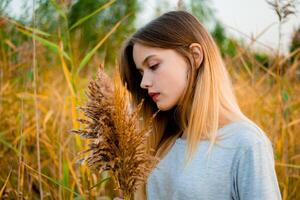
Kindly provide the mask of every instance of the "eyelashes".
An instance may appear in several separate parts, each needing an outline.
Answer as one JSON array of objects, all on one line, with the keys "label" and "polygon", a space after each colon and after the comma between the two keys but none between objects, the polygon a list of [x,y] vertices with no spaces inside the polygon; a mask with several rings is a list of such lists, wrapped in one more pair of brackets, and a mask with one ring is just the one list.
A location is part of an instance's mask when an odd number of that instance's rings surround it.
[{"label": "eyelashes", "polygon": [[[149,66],[149,69],[153,71],[155,71],[159,66],[159,64],[154,64],[156,65]],[[143,71],[141,70],[139,70],[139,72],[143,77]]]},{"label": "eyelashes", "polygon": [[158,68],[159,64],[156,64],[149,67],[151,70],[156,70]]}]

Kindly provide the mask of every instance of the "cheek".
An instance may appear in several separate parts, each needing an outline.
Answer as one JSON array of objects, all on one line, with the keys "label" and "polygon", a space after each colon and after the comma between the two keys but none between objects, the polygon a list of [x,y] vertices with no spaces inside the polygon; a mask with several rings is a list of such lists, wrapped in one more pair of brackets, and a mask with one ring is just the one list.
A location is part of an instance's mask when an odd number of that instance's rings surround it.
[{"label": "cheek", "polygon": [[170,93],[168,92],[176,93],[180,93],[186,86],[188,82],[188,69],[189,69],[186,63],[182,61],[177,62],[179,63],[174,62],[166,63],[159,69],[155,75],[155,81],[160,88],[158,89],[162,89],[166,91],[164,92]]},{"label": "cheek", "polygon": [[181,71],[177,73],[172,76],[172,84],[173,82],[172,86],[173,90],[182,90],[187,85],[188,79],[188,75],[186,71],[182,70]]}]

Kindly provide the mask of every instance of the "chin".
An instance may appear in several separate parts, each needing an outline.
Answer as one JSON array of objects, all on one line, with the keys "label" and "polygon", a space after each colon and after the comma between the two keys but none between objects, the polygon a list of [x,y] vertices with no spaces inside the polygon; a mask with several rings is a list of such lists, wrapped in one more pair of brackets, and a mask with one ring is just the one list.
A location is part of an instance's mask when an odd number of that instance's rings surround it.
[{"label": "chin", "polygon": [[172,109],[173,106],[163,105],[157,104],[158,109],[162,111],[168,111],[168,110]]}]

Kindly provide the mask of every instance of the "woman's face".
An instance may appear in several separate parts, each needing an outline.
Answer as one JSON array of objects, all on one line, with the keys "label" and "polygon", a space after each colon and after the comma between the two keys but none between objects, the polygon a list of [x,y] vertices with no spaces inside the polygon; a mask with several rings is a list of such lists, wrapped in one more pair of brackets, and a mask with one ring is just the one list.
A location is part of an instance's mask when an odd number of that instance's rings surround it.
[{"label": "woman's face", "polygon": [[168,110],[177,105],[180,98],[183,94],[188,82],[187,75],[189,67],[187,63],[183,57],[178,53],[174,50],[170,49],[164,49],[146,46],[138,43],[133,45],[133,58],[137,68],[142,75],[142,80],[140,84],[141,87],[148,90],[148,93],[156,104],[159,109],[164,111]]}]

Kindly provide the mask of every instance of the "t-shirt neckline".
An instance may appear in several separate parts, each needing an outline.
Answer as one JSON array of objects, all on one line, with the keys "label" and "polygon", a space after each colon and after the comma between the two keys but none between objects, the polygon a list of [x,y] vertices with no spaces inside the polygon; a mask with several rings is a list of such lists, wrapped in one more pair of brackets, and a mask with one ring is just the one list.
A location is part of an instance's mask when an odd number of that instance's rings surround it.
[{"label": "t-shirt neckline", "polygon": [[[233,122],[232,122],[225,125],[217,130],[218,134],[219,135],[220,135],[225,132],[225,130],[229,129],[230,128],[234,125],[242,122],[246,120],[238,120]],[[176,142],[182,143],[186,143],[187,140],[183,138],[179,137],[176,139]]]}]

